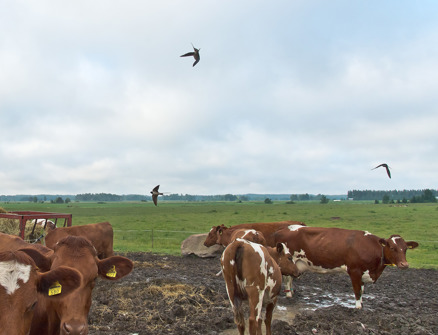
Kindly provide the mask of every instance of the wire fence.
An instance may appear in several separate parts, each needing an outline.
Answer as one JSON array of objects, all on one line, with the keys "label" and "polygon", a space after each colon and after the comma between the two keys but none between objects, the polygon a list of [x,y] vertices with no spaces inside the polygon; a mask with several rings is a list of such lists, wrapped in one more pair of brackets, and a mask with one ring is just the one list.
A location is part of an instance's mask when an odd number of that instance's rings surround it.
[{"label": "wire fence", "polygon": [[190,236],[196,234],[202,234],[207,232],[182,231],[151,229],[146,229],[142,230],[114,230],[114,241],[125,248],[130,249],[137,249],[140,247],[146,249],[179,249],[183,241]]},{"label": "wire fence", "polygon": [[[114,230],[114,237],[115,243],[117,243],[125,248],[135,250],[140,248],[149,249],[178,249],[181,247],[181,243],[188,237],[195,234],[203,234],[208,232],[192,231],[160,230],[161,229],[145,229],[143,230]],[[418,240],[420,247],[424,247],[428,249],[438,250],[438,240]]]}]

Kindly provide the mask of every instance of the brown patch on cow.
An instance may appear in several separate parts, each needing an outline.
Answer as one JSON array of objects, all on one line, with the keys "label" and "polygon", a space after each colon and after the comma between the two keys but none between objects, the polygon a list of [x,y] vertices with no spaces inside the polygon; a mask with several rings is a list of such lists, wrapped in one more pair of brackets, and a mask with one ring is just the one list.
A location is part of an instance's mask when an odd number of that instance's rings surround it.
[{"label": "brown patch on cow", "polygon": [[30,257],[26,254],[22,252],[9,251],[5,251],[0,253],[0,262],[16,261],[17,262],[23,264],[35,266],[35,263],[31,257]]}]

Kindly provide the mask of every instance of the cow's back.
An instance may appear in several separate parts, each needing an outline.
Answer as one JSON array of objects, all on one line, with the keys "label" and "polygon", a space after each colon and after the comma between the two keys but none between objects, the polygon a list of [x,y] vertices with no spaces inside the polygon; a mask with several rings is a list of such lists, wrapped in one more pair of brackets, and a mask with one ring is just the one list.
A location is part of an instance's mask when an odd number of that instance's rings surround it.
[{"label": "cow's back", "polygon": [[78,226],[56,228],[48,233],[45,239],[46,246],[53,249],[59,241],[68,236],[79,236],[87,238],[91,242],[98,252],[98,257],[102,259],[112,256],[114,254],[113,249],[113,230],[111,224],[108,222],[100,222],[102,223],[97,223]]},{"label": "cow's back", "polygon": [[0,233],[0,252],[5,251],[16,251],[20,249],[27,248],[31,248],[35,249],[42,254],[47,257],[51,256],[53,254],[53,250],[42,245],[37,243],[29,243],[17,236],[8,234]]},{"label": "cow's back", "polygon": [[252,229],[236,229],[238,230],[234,230],[233,234],[231,236],[230,240],[231,242],[239,238],[243,239],[256,243],[266,246],[266,240],[263,234],[260,232],[256,230]]},{"label": "cow's back", "polygon": [[229,228],[228,229],[231,235],[235,230],[240,229],[253,229],[262,233],[266,241],[267,246],[275,247],[276,243],[274,235],[276,231],[289,227],[291,225],[304,225],[304,223],[297,221],[279,221],[281,222],[259,223],[248,223],[236,225]]},{"label": "cow's back", "polygon": [[27,243],[20,238],[20,237],[3,233],[0,232],[0,252],[3,251],[17,250],[26,245]]}]

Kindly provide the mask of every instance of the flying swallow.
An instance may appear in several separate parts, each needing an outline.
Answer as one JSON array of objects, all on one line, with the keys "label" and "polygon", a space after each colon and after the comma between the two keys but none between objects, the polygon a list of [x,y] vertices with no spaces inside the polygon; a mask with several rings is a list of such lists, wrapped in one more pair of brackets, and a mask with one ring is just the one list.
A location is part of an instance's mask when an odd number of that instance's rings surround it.
[{"label": "flying swallow", "polygon": [[158,192],[160,184],[159,186],[158,184],[150,193],[152,194],[152,198],[155,205],[156,207],[157,205],[157,201],[158,195],[163,195],[163,193]]},{"label": "flying swallow", "polygon": [[391,178],[391,174],[389,168],[389,166],[387,164],[383,163],[379,165],[372,169],[372,170],[376,169],[380,167],[385,167],[389,178]]},{"label": "flying swallow", "polygon": [[193,56],[195,60],[194,64],[193,62],[193,67],[198,63],[200,59],[200,55],[199,53],[200,49],[195,48],[192,43],[192,46],[194,50],[194,52],[189,52],[185,54],[180,56],[180,57],[184,57]]}]

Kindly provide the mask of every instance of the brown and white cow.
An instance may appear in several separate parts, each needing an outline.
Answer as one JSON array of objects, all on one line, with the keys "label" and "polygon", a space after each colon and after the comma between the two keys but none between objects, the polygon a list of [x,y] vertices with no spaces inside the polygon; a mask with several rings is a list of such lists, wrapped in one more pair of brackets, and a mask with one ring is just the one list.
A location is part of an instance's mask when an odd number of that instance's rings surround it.
[{"label": "brown and white cow", "polygon": [[124,257],[118,256],[114,256],[102,259],[98,259],[96,250],[89,240],[80,236],[67,236],[56,244],[54,248],[54,253],[51,259],[51,269],[53,270],[63,266],[67,266],[76,269],[82,276],[81,287],[66,297],[56,300],[38,299],[38,304],[35,310],[30,335],[53,335],[58,334],[67,335],[84,335],[88,334],[88,315],[91,304],[92,291],[95,285],[95,282],[98,277],[109,280],[117,280],[124,277],[132,271],[133,267],[133,262]]},{"label": "brown and white cow", "polygon": [[[0,251],[0,335],[28,335],[33,315],[37,304],[38,298],[50,300],[56,300],[66,296],[81,285],[81,276],[78,271],[66,267],[62,267],[52,270],[45,268],[49,263],[45,256],[35,249],[29,248],[12,251]],[[54,287],[62,287],[61,290],[55,291]]]},{"label": "brown and white cow", "polygon": [[304,223],[297,221],[280,221],[282,222],[260,223],[250,223],[240,224],[233,226],[229,227],[229,228],[223,225],[217,226],[213,226],[206,238],[204,245],[208,247],[218,244],[226,246],[233,241],[232,238],[233,233],[237,230],[246,229],[252,229],[262,233],[266,241],[266,245],[273,247],[276,245],[273,235],[276,231],[280,229],[285,228],[291,225],[304,225]]},{"label": "brown and white cow", "polygon": [[35,225],[35,224],[45,229],[52,230],[56,228],[56,227],[55,223],[51,220],[45,219],[33,219],[29,222],[33,225]]},{"label": "brown and white cow", "polygon": [[[417,247],[418,243],[413,241],[407,242],[399,235],[393,235],[387,239],[380,238],[366,231],[353,230],[334,228],[304,227],[296,224],[279,231],[275,234],[276,241],[285,243],[293,255],[294,260],[301,273],[307,271],[322,273],[339,272],[346,272],[350,276],[356,301],[356,308],[362,308],[362,297],[364,290],[364,282],[375,282],[380,276],[387,265],[394,265],[401,269],[406,269],[410,266],[406,260],[406,251]],[[290,286],[291,282],[286,284]]]},{"label": "brown and white cow", "polygon": [[53,249],[57,242],[68,236],[82,236],[90,240],[96,249],[99,257],[101,259],[113,256],[113,230],[111,224],[108,222],[103,222],[99,223],[68,227],[60,227],[50,231],[45,238],[46,247]]},{"label": "brown and white cow", "polygon": [[276,304],[277,298],[281,288],[282,278],[282,274],[289,275],[298,275],[298,271],[287,248],[284,244],[279,243],[276,248],[265,247],[257,243],[238,238],[227,246],[222,255],[221,260],[222,271],[225,282],[228,295],[234,314],[234,319],[240,334],[243,335],[245,330],[245,323],[242,302],[247,300],[249,304],[249,335],[261,335],[261,320],[262,307],[266,308],[265,322],[267,335],[271,335],[271,323],[273,310]]}]

